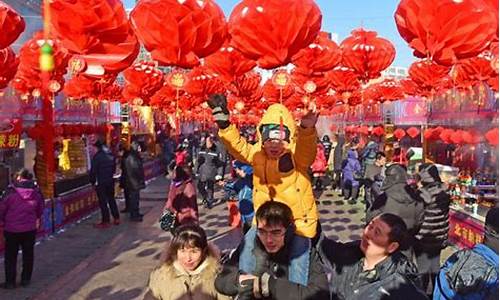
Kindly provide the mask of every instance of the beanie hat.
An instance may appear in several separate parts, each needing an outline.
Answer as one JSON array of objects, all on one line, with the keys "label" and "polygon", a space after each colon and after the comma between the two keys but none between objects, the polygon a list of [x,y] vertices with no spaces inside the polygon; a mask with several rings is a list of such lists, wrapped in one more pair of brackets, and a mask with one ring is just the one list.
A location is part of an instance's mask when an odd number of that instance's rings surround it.
[{"label": "beanie hat", "polygon": [[288,142],[290,142],[290,130],[285,125],[281,126],[280,124],[265,124],[260,127],[260,131],[262,136],[262,141],[264,142],[270,139],[284,140]]}]

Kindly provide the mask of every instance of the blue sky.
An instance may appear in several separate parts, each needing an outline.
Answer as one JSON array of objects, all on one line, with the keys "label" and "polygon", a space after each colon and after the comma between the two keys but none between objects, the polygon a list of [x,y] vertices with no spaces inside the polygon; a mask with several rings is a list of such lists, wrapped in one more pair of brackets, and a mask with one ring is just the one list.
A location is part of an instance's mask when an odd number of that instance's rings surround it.
[{"label": "blue sky", "polygon": [[[316,0],[323,14],[323,25],[322,30],[339,34],[339,42],[348,36],[353,29],[361,27],[378,32],[379,36],[383,37],[391,41],[396,49],[396,57],[393,66],[408,67],[415,59],[412,54],[411,50],[406,43],[400,36],[396,27],[393,16],[399,2],[398,0]],[[227,19],[232,10],[241,0],[216,0],[225,13]],[[124,0],[125,7],[132,8],[135,4],[135,0]]]}]

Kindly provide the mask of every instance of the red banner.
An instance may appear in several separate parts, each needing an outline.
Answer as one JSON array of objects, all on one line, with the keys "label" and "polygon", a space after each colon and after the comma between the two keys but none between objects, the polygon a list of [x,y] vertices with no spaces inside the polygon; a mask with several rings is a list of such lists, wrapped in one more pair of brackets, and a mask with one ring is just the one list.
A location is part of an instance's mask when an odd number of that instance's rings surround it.
[{"label": "red banner", "polygon": [[7,123],[0,124],[0,149],[12,149],[19,147],[21,132],[22,134],[22,121],[19,119],[15,119]]},{"label": "red banner", "polygon": [[475,244],[483,242],[484,228],[484,224],[480,221],[464,213],[450,209],[449,216],[449,238],[450,242],[461,248],[472,248]]},{"label": "red banner", "polygon": [[423,125],[427,123],[427,105],[425,100],[418,98],[412,97],[407,98],[407,99],[396,102],[395,114],[395,118],[394,123],[397,125]]}]

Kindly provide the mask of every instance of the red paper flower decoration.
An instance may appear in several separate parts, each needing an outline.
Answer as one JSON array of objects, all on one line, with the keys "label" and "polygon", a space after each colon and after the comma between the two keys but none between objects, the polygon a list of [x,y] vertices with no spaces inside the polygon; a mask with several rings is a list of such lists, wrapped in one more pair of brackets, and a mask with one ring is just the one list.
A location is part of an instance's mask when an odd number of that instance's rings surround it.
[{"label": "red paper flower decoration", "polygon": [[232,11],[229,21],[229,32],[232,38],[231,43],[247,57],[256,61],[261,68],[270,69],[285,65],[290,62],[292,57],[315,40],[320,30],[322,17],[320,9],[313,0],[243,0]]},{"label": "red paper flower decoration", "polygon": [[376,84],[377,89],[379,94],[379,100],[380,102],[391,101],[401,100],[404,96],[402,87],[400,86],[399,82],[396,81],[392,79],[386,79],[381,82]]},{"label": "red paper flower decoration", "polygon": [[498,21],[493,10],[482,1],[472,0],[463,0],[459,1],[443,0],[430,1],[422,0],[402,0],[398,6],[394,16],[399,33],[409,44],[414,51],[415,56],[422,58],[429,57],[441,64],[450,66],[458,60],[475,56],[482,52],[495,37],[497,30]]},{"label": "red paper flower decoration", "polygon": [[391,42],[385,39],[378,37],[376,31],[366,31],[362,29],[357,29],[352,31],[350,36],[343,41],[340,45],[342,52],[342,64],[352,69],[358,74],[360,79],[364,81],[379,77],[381,72],[391,65],[395,57],[395,49]]},{"label": "red paper flower decoration", "polygon": [[0,1],[0,49],[6,48],[10,46],[20,35],[25,29],[25,23],[23,18],[14,10],[6,4]]},{"label": "red paper flower decoration", "polygon": [[8,83],[13,79],[16,73],[18,67],[19,61],[14,52],[10,47],[0,50],[0,90],[7,87]]},{"label": "red paper flower decoration", "polygon": [[401,140],[406,134],[406,133],[403,129],[399,128],[395,130],[394,133],[393,133],[397,140]]},{"label": "red paper flower decoration", "polygon": [[262,91],[260,87],[261,77],[259,73],[254,72],[250,72],[236,78],[233,82],[228,88],[235,96],[241,98],[248,104],[254,100],[256,100],[262,96]]},{"label": "red paper flower decoration", "polygon": [[448,144],[451,143],[451,135],[455,132],[451,129],[443,129],[439,135],[439,137],[443,142]]},{"label": "red paper flower decoration", "polygon": [[328,33],[324,32],[320,32],[316,40],[307,47],[299,51],[292,59],[294,65],[301,70],[308,70],[312,72],[325,72],[332,69],[340,63],[342,58],[342,51],[336,43],[329,38]]},{"label": "red paper flower decoration", "polygon": [[406,132],[411,138],[415,138],[420,134],[420,130],[417,128],[415,127],[411,127],[407,129]]},{"label": "red paper flower decoration", "polygon": [[149,62],[141,61],[126,69],[123,73],[125,80],[125,84],[123,92],[124,99],[133,103],[134,101],[143,103],[136,103],[134,104],[144,105],[148,104],[150,99],[163,85],[163,73],[155,67],[154,62]]},{"label": "red paper flower decoration", "polygon": [[212,0],[199,1],[195,0],[186,0],[182,1],[172,0],[141,0],[131,12],[131,21],[137,35],[148,51],[150,51],[153,58],[165,65],[176,66],[186,68],[191,68],[200,64],[199,59],[207,56],[218,50],[226,40],[227,34],[227,28],[224,15],[219,6]]}]

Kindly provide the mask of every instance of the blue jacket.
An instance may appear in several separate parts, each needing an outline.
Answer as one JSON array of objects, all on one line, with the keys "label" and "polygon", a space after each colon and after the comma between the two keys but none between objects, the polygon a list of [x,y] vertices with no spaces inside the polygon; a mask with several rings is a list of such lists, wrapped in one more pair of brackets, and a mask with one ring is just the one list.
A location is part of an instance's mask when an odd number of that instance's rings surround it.
[{"label": "blue jacket", "polygon": [[357,151],[350,149],[347,154],[347,159],[344,164],[343,169],[343,173],[344,183],[349,183],[353,185],[351,186],[359,186],[359,181],[355,179],[355,174],[360,174],[361,170],[361,166],[357,156]]},{"label": "blue jacket", "polygon": [[253,185],[252,181],[253,175],[253,170],[251,166],[237,162],[235,162],[234,167],[240,169],[244,171],[246,175],[244,178],[239,178],[232,182],[227,183],[224,187],[225,191],[228,192],[232,191],[236,192],[238,196],[238,200],[239,208],[241,216],[243,222],[252,222],[254,214],[254,211],[252,197]]},{"label": "blue jacket", "polygon": [[435,300],[446,300],[451,299],[455,300],[498,299],[499,294],[498,287],[499,258],[497,253],[484,244],[478,244],[472,249],[467,249],[461,250],[453,254],[445,263],[442,267],[436,280],[433,298]]}]

